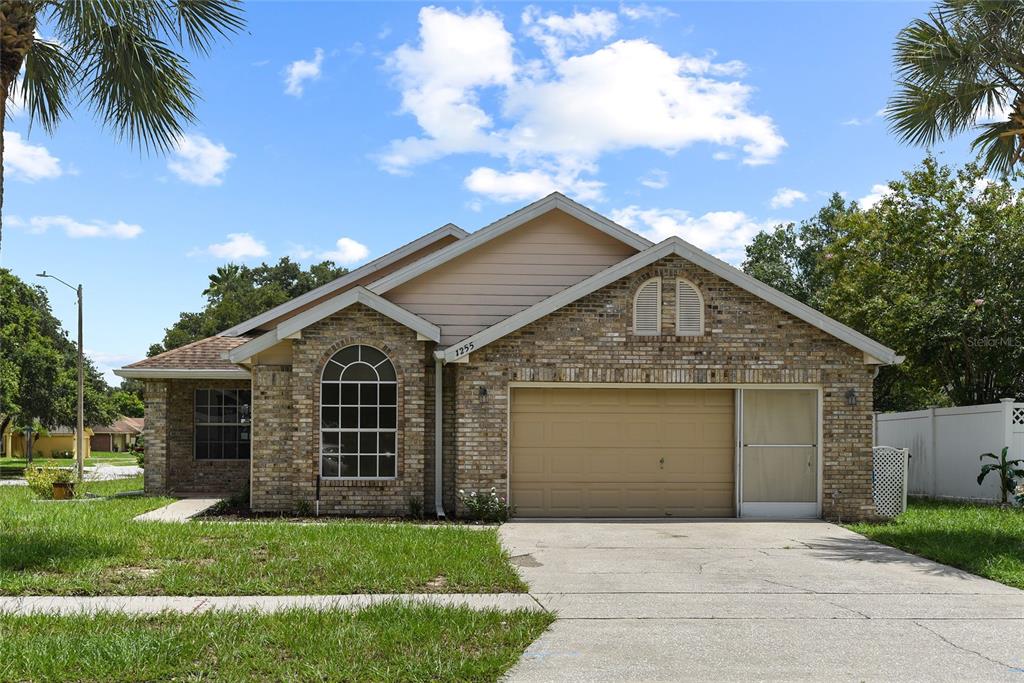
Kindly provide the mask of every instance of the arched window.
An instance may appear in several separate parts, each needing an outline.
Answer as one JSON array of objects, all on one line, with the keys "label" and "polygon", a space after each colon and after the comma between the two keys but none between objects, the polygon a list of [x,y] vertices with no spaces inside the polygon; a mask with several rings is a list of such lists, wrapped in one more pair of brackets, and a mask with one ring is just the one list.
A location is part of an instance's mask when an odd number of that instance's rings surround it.
[{"label": "arched window", "polygon": [[635,295],[633,309],[633,330],[635,335],[661,335],[661,278],[651,278],[639,286]]},{"label": "arched window", "polygon": [[353,345],[340,350],[325,365],[321,380],[321,460],[321,477],[328,478],[386,479],[396,477],[397,382],[394,366],[383,352],[367,345]]},{"label": "arched window", "polygon": [[703,297],[696,285],[685,279],[679,278],[676,282],[676,335],[681,336],[702,336],[704,332],[704,302]]}]

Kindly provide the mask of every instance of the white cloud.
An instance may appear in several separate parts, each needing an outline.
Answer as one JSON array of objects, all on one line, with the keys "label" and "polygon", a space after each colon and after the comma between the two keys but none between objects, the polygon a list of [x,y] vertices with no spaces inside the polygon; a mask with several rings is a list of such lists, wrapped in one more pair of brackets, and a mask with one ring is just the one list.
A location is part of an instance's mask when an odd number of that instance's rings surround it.
[{"label": "white cloud", "polygon": [[313,258],[315,253],[313,249],[310,249],[300,244],[295,244],[293,243],[289,245],[287,255],[297,261],[307,261]]},{"label": "white cloud", "polygon": [[619,10],[620,14],[628,19],[635,21],[640,20],[650,20],[657,23],[667,18],[678,16],[674,12],[663,6],[650,6],[644,3],[634,5],[620,5]]},{"label": "white cloud", "polygon": [[724,260],[738,266],[745,257],[745,248],[757,233],[773,224],[769,222],[760,222],[741,211],[716,211],[694,216],[686,211],[676,209],[642,208],[634,206],[611,211],[610,218],[626,227],[635,230],[654,242],[658,242],[670,236],[678,236],[696,246]]},{"label": "white cloud", "polygon": [[644,176],[639,179],[640,184],[652,189],[663,189],[668,186],[668,175],[666,171],[658,169],[652,169]]},{"label": "white cloud", "polygon": [[579,174],[583,169],[565,172],[557,171],[551,172],[540,169],[534,169],[527,171],[511,171],[506,173],[487,167],[477,167],[465,178],[464,183],[468,190],[502,202],[532,201],[555,191],[573,195],[582,201],[592,201],[600,198],[604,184],[598,181],[580,179]]},{"label": "white cloud", "polygon": [[364,260],[369,254],[369,249],[364,245],[348,237],[342,237],[337,240],[335,249],[324,252],[320,254],[320,258],[334,261],[339,264],[349,265]]},{"label": "white cloud", "polygon": [[881,201],[887,196],[893,193],[891,189],[887,184],[874,184],[871,188],[870,192],[856,201],[861,209],[867,210],[873,207]]},{"label": "white cloud", "polygon": [[265,244],[248,233],[229,233],[225,242],[209,244],[205,249],[194,251],[193,254],[204,253],[219,258],[233,260],[242,260],[267,256],[269,252]]},{"label": "white cloud", "polygon": [[98,351],[89,349],[85,349],[85,353],[94,363],[110,385],[115,387],[119,386],[122,379],[113,373],[113,370],[140,359],[139,355],[112,352]]},{"label": "white cloud", "polygon": [[773,208],[786,208],[791,207],[798,201],[804,202],[808,200],[807,196],[804,192],[790,188],[779,188],[770,200],[769,205]]},{"label": "white cloud", "polygon": [[223,145],[215,143],[200,134],[187,134],[179,137],[174,152],[174,157],[168,160],[167,168],[183,181],[202,186],[211,186],[223,184],[223,175],[227,170],[231,159],[236,156]]},{"label": "white cloud", "polygon": [[33,234],[44,234],[52,228],[62,230],[69,238],[100,238],[133,239],[143,232],[142,227],[136,224],[131,224],[120,221],[113,223],[95,220],[87,222],[82,222],[64,215],[54,216],[34,216],[25,221],[16,216],[8,217],[8,223],[14,227],[22,228]]},{"label": "white cloud", "polygon": [[316,47],[313,60],[297,60],[289,64],[285,71],[285,93],[300,98],[304,92],[305,82],[311,80],[318,80],[321,75],[324,56],[324,50]]},{"label": "white cloud", "polygon": [[[392,142],[378,158],[381,168],[396,173],[407,172],[417,165],[452,154],[483,153],[506,159],[510,168],[500,172],[521,184],[525,172],[537,183],[539,178],[575,178],[577,186],[592,189],[593,180],[580,179],[580,173],[596,173],[602,154],[634,148],[651,148],[670,154],[701,141],[743,153],[745,165],[771,163],[787,144],[770,117],[749,111],[752,88],[736,79],[746,67],[739,61],[719,62],[712,56],[673,55],[647,40],[620,40],[594,50],[562,59],[555,49],[544,64],[516,59],[514,40],[497,14],[479,9],[467,15],[429,6],[421,10],[419,46],[402,45],[387,59],[402,93],[402,111],[414,115],[422,134]],[[530,10],[528,31],[539,27],[576,49],[581,41],[610,37],[610,24],[594,20],[594,12],[563,17]],[[492,112],[485,103],[496,102]]]},{"label": "white cloud", "polygon": [[3,135],[4,141],[4,156],[3,163],[4,171],[13,179],[29,182],[34,182],[40,180],[57,178],[64,173],[59,158],[54,156],[43,146],[29,144],[22,137],[20,133],[4,131]]},{"label": "white cloud", "polygon": [[610,38],[616,33],[618,26],[618,18],[615,13],[601,9],[595,9],[585,13],[575,10],[571,16],[564,16],[552,13],[542,15],[540,9],[531,5],[522,12],[521,19],[525,33],[539,45],[550,62],[559,62],[564,59],[566,52],[581,49],[596,40]]}]

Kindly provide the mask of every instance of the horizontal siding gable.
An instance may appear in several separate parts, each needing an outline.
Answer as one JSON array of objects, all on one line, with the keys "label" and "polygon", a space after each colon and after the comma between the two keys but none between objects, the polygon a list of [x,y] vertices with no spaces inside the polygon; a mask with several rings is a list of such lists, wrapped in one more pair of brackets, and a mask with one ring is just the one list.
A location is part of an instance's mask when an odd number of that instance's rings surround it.
[{"label": "horizontal siding gable", "polygon": [[556,208],[447,262],[385,293],[384,297],[442,328],[441,346],[448,345],[482,330],[635,254],[635,249]]}]

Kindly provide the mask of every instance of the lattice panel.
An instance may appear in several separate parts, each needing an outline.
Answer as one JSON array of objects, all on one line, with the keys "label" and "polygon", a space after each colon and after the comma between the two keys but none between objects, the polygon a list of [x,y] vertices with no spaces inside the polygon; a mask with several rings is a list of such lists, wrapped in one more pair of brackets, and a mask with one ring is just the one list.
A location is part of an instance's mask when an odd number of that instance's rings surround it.
[{"label": "lattice panel", "polygon": [[1012,413],[1011,424],[1015,426],[1024,426],[1024,407],[1013,407]]},{"label": "lattice panel", "polygon": [[905,511],[906,505],[907,450],[885,446],[873,448],[873,471],[872,476],[874,501],[879,515],[887,517],[895,516]]}]

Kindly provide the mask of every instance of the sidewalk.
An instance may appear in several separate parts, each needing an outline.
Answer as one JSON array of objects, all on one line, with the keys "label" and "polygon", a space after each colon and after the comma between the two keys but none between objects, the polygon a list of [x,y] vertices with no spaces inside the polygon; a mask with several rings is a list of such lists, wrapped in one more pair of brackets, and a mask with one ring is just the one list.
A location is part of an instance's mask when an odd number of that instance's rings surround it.
[{"label": "sidewalk", "polygon": [[446,606],[465,606],[480,610],[489,609],[508,610],[523,609],[542,610],[541,605],[529,594],[499,593],[495,594],[370,594],[271,596],[99,596],[93,597],[71,596],[46,596],[0,597],[0,614],[22,615],[39,614],[63,615],[112,611],[134,614],[152,614],[166,611],[182,613],[193,613],[209,611],[253,611],[269,613],[298,608],[307,608],[321,611],[335,609],[358,609],[386,602],[395,601]]}]

